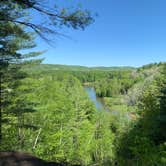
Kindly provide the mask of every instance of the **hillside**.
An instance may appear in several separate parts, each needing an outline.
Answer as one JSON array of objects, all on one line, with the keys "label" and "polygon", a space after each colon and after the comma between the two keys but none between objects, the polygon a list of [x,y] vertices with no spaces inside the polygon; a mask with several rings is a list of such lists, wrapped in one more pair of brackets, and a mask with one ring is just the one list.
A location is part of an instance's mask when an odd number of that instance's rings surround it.
[{"label": "hillside", "polygon": [[[2,126],[3,132],[3,142],[0,148],[1,152],[10,150],[27,152],[34,156],[30,159],[37,161],[38,165],[48,166],[60,164],[63,165],[77,165],[86,166],[90,165],[103,166],[121,166],[128,165],[135,166],[136,159],[139,166],[155,165],[156,161],[159,165],[164,166],[165,162],[164,158],[165,138],[166,138],[165,131],[165,115],[165,80],[166,66],[164,69],[164,63],[158,64],[151,64],[135,69],[128,70],[121,68],[110,68],[106,71],[103,66],[96,69],[79,66],[51,65],[38,65],[30,68],[26,68],[28,77],[20,81],[20,85],[18,91],[20,95],[16,98],[14,94],[9,100],[11,103],[4,112],[3,117],[4,122]],[[20,164],[20,161],[33,166],[37,165],[26,160],[26,153],[21,159],[16,153],[16,158],[12,158],[13,162]],[[98,109],[91,97],[99,98],[105,109]],[[94,88],[94,96],[86,93],[85,89],[85,85]],[[11,154],[5,160],[11,159]]]},{"label": "hillside", "polygon": [[52,64],[38,64],[40,65],[36,65],[30,68],[27,68],[27,70],[34,71],[34,70],[37,71],[42,71],[40,72],[45,71],[97,71],[95,70],[99,71],[97,70],[104,71],[108,71],[123,70],[132,70],[137,68],[127,66],[121,67],[106,67],[102,66],[96,67],[87,67],[83,66],[69,65]]}]

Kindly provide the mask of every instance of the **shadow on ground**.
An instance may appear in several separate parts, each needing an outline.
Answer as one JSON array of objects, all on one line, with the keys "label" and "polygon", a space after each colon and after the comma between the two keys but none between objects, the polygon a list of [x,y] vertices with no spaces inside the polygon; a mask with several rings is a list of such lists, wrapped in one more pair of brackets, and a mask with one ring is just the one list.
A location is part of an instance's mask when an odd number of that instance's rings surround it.
[{"label": "shadow on ground", "polygon": [[18,152],[12,151],[14,152],[0,152],[0,166],[71,166],[71,165],[66,163],[62,163],[48,162],[36,157],[29,154],[28,153]]}]

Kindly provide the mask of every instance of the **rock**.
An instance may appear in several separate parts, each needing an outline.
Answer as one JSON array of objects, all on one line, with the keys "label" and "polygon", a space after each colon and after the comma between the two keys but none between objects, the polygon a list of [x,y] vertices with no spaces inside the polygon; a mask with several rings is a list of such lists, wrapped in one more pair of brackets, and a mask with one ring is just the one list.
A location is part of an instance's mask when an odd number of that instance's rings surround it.
[{"label": "rock", "polygon": [[36,157],[31,155],[27,153],[11,151],[12,152],[0,152],[0,166],[68,166],[65,164],[60,164],[52,162],[48,162]]}]

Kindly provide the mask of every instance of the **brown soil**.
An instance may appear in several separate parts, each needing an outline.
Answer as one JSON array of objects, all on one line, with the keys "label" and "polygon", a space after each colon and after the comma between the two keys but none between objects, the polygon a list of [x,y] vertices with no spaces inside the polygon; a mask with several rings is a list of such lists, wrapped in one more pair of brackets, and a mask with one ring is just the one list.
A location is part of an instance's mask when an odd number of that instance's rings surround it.
[{"label": "brown soil", "polygon": [[64,164],[66,163],[62,164],[53,162],[48,162],[36,157],[29,154],[28,153],[18,152],[12,151],[14,152],[0,152],[0,166],[69,166],[69,164]]}]

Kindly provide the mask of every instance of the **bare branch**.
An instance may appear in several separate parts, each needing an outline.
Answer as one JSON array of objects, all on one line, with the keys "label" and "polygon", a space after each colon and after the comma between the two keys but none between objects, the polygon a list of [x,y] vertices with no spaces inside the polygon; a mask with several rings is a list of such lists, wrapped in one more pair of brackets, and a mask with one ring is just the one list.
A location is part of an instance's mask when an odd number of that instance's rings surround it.
[{"label": "bare branch", "polygon": [[34,144],[33,148],[34,150],[38,141],[39,137],[40,134],[42,129],[40,128],[36,138]]}]

